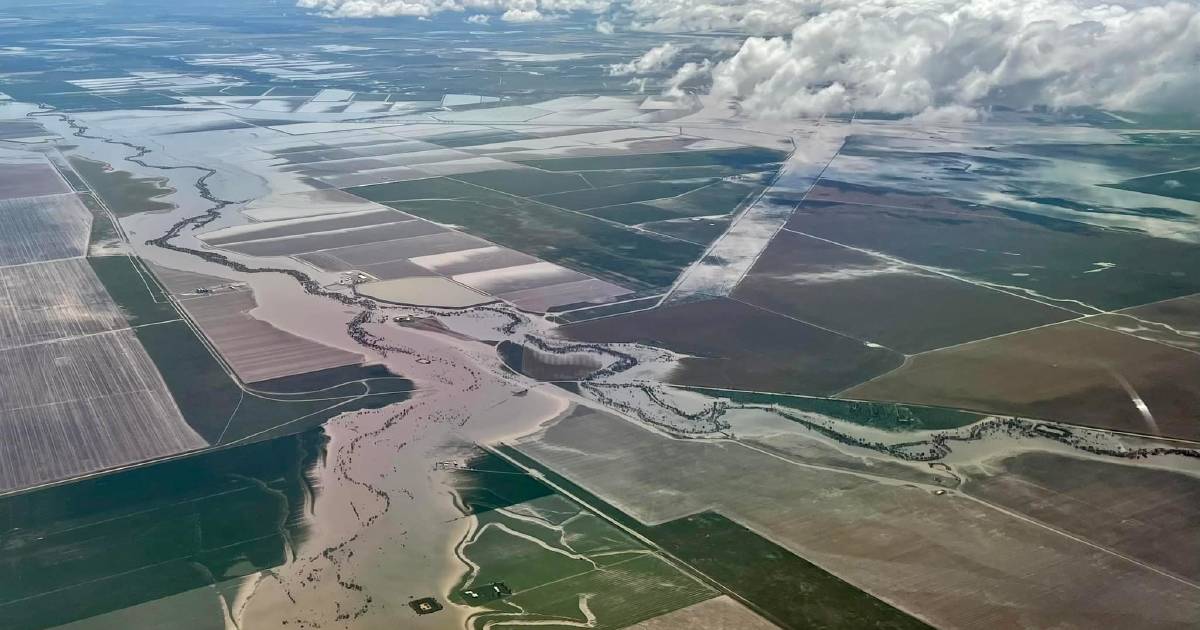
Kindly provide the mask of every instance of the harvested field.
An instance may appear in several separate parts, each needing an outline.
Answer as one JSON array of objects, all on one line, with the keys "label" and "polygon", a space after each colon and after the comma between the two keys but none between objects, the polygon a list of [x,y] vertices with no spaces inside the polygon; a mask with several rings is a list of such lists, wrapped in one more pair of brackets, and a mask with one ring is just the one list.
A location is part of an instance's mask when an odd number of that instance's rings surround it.
[{"label": "harvested field", "polygon": [[461,274],[453,277],[455,281],[492,294],[503,293],[589,279],[585,275],[548,262],[534,262],[515,266]]},{"label": "harvested field", "polygon": [[594,278],[577,281],[501,293],[496,295],[524,310],[534,312],[544,312],[555,307],[604,300],[630,294],[630,290]]},{"label": "harvested field", "polygon": [[207,443],[185,423],[148,356],[130,330],[126,330],[0,351],[0,381],[8,384],[0,392],[0,493],[12,491],[205,447]]},{"label": "harvested field", "polygon": [[44,263],[0,268],[0,348],[9,348],[59,339],[82,336],[127,327],[126,319],[107,293],[85,258],[75,258]]},{"label": "harvested field", "polygon": [[202,297],[183,299],[181,303],[243,382],[251,383],[335,367],[360,363],[364,360],[364,356],[332,347],[280,330],[269,323],[252,317],[249,313],[256,305],[253,294],[245,289],[215,293]]},{"label": "harvested field", "polygon": [[357,286],[358,293],[372,298],[394,303],[424,306],[467,307],[494,301],[489,297],[442,277],[412,277],[407,278],[369,283]]},{"label": "harvested field", "polygon": [[323,253],[336,257],[352,266],[366,265],[488,246],[487,242],[458,232],[446,231],[440,233],[393,240],[346,248],[329,250]]},{"label": "harvested field", "polygon": [[778,234],[733,294],[737,299],[909,354],[1078,317],[1071,312],[923,271],[815,239],[788,232]]},{"label": "harvested field", "polygon": [[[1079,322],[1070,322],[912,357],[902,368],[844,392],[847,398],[908,402],[1051,419],[1089,426],[1190,439],[1200,438],[1200,355]],[[1139,410],[1139,403],[1146,406],[1146,414]]]},{"label": "harvested field", "polygon": [[7,140],[29,138],[35,138],[49,135],[45,129],[39,124],[31,121],[5,121],[0,124],[0,140]]},{"label": "harvested field", "polygon": [[332,232],[307,234],[298,236],[242,242],[222,247],[229,250],[253,256],[286,256],[345,247],[365,245],[385,241],[432,234],[446,231],[444,227],[422,220],[409,220]]},{"label": "harvested field", "polygon": [[336,272],[343,272],[353,270],[354,266],[349,264],[326,252],[315,252],[295,256],[296,259],[312,265],[317,268],[325,271]]},{"label": "harvested field", "polygon": [[410,259],[415,264],[443,275],[452,276],[458,274],[471,273],[539,262],[535,258],[513,250],[496,246],[483,247],[418,257]]},{"label": "harvested field", "polygon": [[645,524],[663,523],[711,509],[788,549],[809,562],[940,628],[1019,627],[1091,628],[1119,626],[1130,627],[1189,628],[1200,613],[1200,601],[1192,587],[1110,553],[954,494],[939,496],[925,489],[792,464],[735,443],[671,439],[605,413],[588,411],[568,416],[516,448]]},{"label": "harvested field", "polygon": [[[1200,246],[1175,240],[1156,238],[1132,231],[1107,229],[1027,213],[973,205],[940,198],[920,199],[853,187],[843,193],[826,188],[825,196],[837,195],[854,199],[853,203],[818,201],[812,195],[790,218],[787,228],[832,241],[893,256],[909,262],[957,272],[971,278],[1033,292],[1086,315],[1096,311],[1069,301],[1074,299],[1104,310],[1119,309],[1200,292],[1200,275],[1188,272],[1200,267]],[[888,204],[909,204],[913,207],[898,207]]]},{"label": "harvested field", "polygon": [[331,189],[265,196],[252,202],[240,210],[242,214],[255,221],[272,221],[364,211],[382,207],[340,190]]},{"label": "harvested field", "polygon": [[24,264],[34,262],[82,256],[86,254],[93,216],[74,194],[59,195],[13,199],[0,199],[0,266]]},{"label": "harvested field", "polygon": [[676,630],[680,628],[687,628],[695,630],[772,630],[777,627],[763,619],[729,597],[724,595],[630,626],[628,630]]},{"label": "harvested field", "polygon": [[563,336],[578,340],[594,342],[638,342],[663,347],[688,355],[668,380],[675,384],[820,395],[828,395],[899,366],[903,357],[886,349],[869,347],[863,343],[729,299],[713,300],[674,305],[560,327]]},{"label": "harvested field", "polygon": [[417,276],[426,276],[437,275],[432,272],[407,260],[397,260],[381,263],[361,266],[359,270],[382,280],[389,280]]},{"label": "harvested field", "polygon": [[71,189],[58,173],[56,169],[47,162],[25,163],[14,164],[0,163],[0,200],[70,193]]},{"label": "harvested field", "polygon": [[978,471],[966,470],[969,480],[963,491],[1029,516],[1193,581],[1200,580],[1200,536],[1195,535],[1195,525],[1200,522],[1200,478],[1180,473],[1070,457],[1042,452],[1030,452],[989,463]]},{"label": "harvested field", "polygon": [[202,240],[213,246],[219,246],[249,241],[318,233],[373,226],[408,220],[413,218],[388,208],[384,208],[336,214],[328,217],[308,217],[242,225],[215,231],[201,236]]}]

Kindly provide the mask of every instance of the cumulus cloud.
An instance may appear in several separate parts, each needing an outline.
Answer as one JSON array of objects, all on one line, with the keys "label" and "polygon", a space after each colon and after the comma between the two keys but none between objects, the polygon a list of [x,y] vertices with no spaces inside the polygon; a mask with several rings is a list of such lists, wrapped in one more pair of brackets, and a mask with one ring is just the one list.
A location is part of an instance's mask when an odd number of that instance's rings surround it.
[{"label": "cumulus cloud", "polygon": [[612,35],[615,31],[615,25],[609,21],[601,19],[596,22],[595,27],[596,32],[605,35]]},{"label": "cumulus cloud", "polygon": [[799,17],[789,36],[749,37],[736,54],[711,68],[713,95],[738,100],[745,111],[766,116],[786,117],[863,110],[970,118],[969,110],[988,105],[1064,107],[1090,105],[1122,110],[1180,110],[1200,101],[1200,74],[1195,67],[1200,54],[1200,6],[1178,2],[1132,6],[1092,5],[1071,0],[911,0],[907,2],[864,0],[850,4],[839,2],[810,17]]},{"label": "cumulus cloud", "polygon": [[501,21],[516,23],[520,23],[537,22],[545,20],[546,16],[536,9],[526,9],[512,8],[504,12],[501,17]]},{"label": "cumulus cloud", "polygon": [[658,72],[670,65],[682,50],[680,46],[667,42],[648,51],[638,58],[626,63],[612,65],[609,72],[610,76],[622,76]]},{"label": "cumulus cloud", "polygon": [[472,24],[485,25],[489,24],[491,16],[484,14],[476,14],[468,17],[465,21]]},{"label": "cumulus cloud", "polygon": [[298,7],[312,10],[328,17],[349,18],[396,17],[404,16],[419,17],[429,17],[442,12],[464,12],[471,11],[485,15],[500,15],[502,20],[513,22],[525,22],[542,21],[550,17],[577,12],[604,13],[612,4],[611,0],[297,0]]},{"label": "cumulus cloud", "polygon": [[704,79],[710,75],[713,66],[711,60],[705,59],[702,63],[690,62],[686,63],[678,69],[672,78],[668,80],[665,95],[674,98],[682,98],[689,95],[685,90],[688,85]]}]

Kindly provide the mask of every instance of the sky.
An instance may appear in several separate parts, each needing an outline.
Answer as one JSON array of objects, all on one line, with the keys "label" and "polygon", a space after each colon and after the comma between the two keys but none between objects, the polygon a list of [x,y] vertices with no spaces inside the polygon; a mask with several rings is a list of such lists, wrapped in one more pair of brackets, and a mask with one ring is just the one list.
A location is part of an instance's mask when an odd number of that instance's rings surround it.
[{"label": "sky", "polygon": [[682,60],[683,46],[668,41],[610,69],[613,76],[633,77],[667,73],[666,92],[674,97],[696,92],[736,100],[748,115],[780,118],[860,111],[884,112],[967,119],[981,117],[993,105],[1015,108],[1093,106],[1114,110],[1156,112],[1192,111],[1200,100],[1200,3],[1195,0],[1128,0],[1112,2],[1093,0],[298,0],[298,6],[332,18],[425,17],[452,11],[477,24],[554,22],[565,17],[593,19],[598,37],[620,37],[622,33],[727,33],[734,45],[709,51],[705,61]]}]

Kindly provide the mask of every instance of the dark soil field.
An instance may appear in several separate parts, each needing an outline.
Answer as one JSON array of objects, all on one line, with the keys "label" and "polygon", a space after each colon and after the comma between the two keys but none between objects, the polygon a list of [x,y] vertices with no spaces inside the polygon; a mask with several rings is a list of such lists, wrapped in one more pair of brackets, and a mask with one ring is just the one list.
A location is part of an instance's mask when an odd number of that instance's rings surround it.
[{"label": "dark soil field", "polygon": [[972,478],[963,489],[967,493],[1014,510],[1193,581],[1200,578],[1200,536],[1195,535],[1194,526],[1200,519],[1200,478],[1168,471],[1068,457],[1042,452],[1030,452],[1008,458],[993,468],[1000,473]]},{"label": "dark soil field", "polygon": [[[847,398],[881,400],[954,407],[1000,414],[1022,415],[1103,428],[1188,439],[1200,439],[1200,355],[1079,322],[1070,322],[913,357],[904,367],[843,393]],[[1146,419],[1134,404],[1134,393],[1143,400],[1154,420]]]},{"label": "dark soil field", "polygon": [[[872,250],[918,264],[954,271],[974,279],[1031,290],[1050,298],[1076,300],[1104,310],[1120,309],[1200,292],[1200,245],[1153,237],[1131,231],[1112,230],[1037,215],[968,204],[942,198],[920,198],[872,189],[837,185],[820,187],[796,212],[787,225],[789,229],[859,248]],[[1076,303],[1060,302],[1063,306],[1088,314],[1095,312]]]},{"label": "dark soil field", "polygon": [[1077,316],[1071,312],[909,267],[898,266],[886,260],[801,235],[781,231],[734,293],[735,298],[905,353],[915,353],[1065,320]]},{"label": "dark soil field", "polygon": [[670,379],[675,384],[827,395],[882,373],[899,365],[902,358],[890,350],[870,347],[860,342],[729,299],[714,300],[676,305],[566,326],[560,329],[565,336],[582,341],[603,342],[639,342],[667,348],[690,356]]}]

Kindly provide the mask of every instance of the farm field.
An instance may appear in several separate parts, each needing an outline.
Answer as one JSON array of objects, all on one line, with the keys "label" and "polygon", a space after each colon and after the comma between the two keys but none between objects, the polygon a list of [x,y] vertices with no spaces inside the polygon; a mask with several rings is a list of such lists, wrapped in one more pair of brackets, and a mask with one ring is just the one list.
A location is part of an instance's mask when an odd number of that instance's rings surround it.
[{"label": "farm field", "polygon": [[[1086,628],[1106,619],[1129,623],[1136,618],[1154,626],[1183,627],[1196,612],[1190,588],[1138,564],[961,497],[941,495],[914,486],[890,485],[865,478],[793,464],[735,443],[707,443],[667,438],[602,412],[579,413],[565,418],[515,448],[644,524],[663,524],[707,509],[739,522],[834,575],[936,626],[1004,625],[1020,618],[1031,624]],[[1093,595],[1099,591],[1119,594],[1098,602]],[[666,489],[674,499],[665,503],[655,497]]]},{"label": "farm field", "polygon": [[15,265],[82,256],[86,251],[91,220],[91,214],[75,194],[0,199],[0,265]]},{"label": "farm field", "polygon": [[1187,350],[1200,350],[1200,296],[1191,295],[1097,316],[1090,318],[1086,321],[1103,327],[1174,346]]},{"label": "farm field", "polygon": [[1195,476],[1168,471],[1133,467],[1037,452],[1016,455],[988,465],[999,467],[988,472],[967,470],[966,492],[1005,507],[1021,511],[1040,521],[1083,535],[1086,539],[1146,561],[1193,582],[1200,576],[1200,543],[1190,532],[1188,523],[1194,523],[1199,509],[1200,481]]},{"label": "farm field", "polygon": [[125,465],[134,464],[205,447],[208,443],[185,423],[146,352],[138,344],[136,336],[126,329],[81,338],[55,340],[0,351],[0,379],[9,384],[0,395],[0,428],[3,432],[0,462],[0,494]]},{"label": "farm field", "polygon": [[[0,626],[14,630],[31,630],[111,614],[109,623],[127,626],[179,623],[206,628],[213,609],[219,609],[219,589],[236,588],[241,578],[286,562],[288,549],[305,541],[313,498],[306,477],[323,452],[324,436],[311,432],[231,450],[224,450],[0,500],[0,566],[9,578],[0,583]],[[156,607],[145,605],[158,600],[166,605]],[[122,616],[125,607],[137,612]],[[67,597],[72,606],[61,605]]]},{"label": "farm field", "polygon": [[898,401],[1052,419],[1088,426],[1194,440],[1200,438],[1195,411],[1200,402],[1200,358],[1191,352],[1121,334],[1081,322],[1070,322],[915,356],[901,368],[843,392],[849,398]]},{"label": "farm field", "polygon": [[650,526],[620,512],[595,495],[511,447],[505,446],[499,450],[508,457],[544,475],[557,485],[649,540],[658,547],[765,618],[782,627],[874,628],[926,628],[925,624],[843,581],[750,530],[714,512],[703,512]]},{"label": "farm field", "polygon": [[719,596],[674,612],[663,615],[628,627],[632,630],[669,630],[680,627],[694,628],[700,630],[772,630],[774,625],[754,615],[742,606],[726,596]]},{"label": "farm field", "polygon": [[10,161],[6,158],[9,154],[0,152],[0,201],[12,199],[44,196],[62,194],[71,192],[70,188],[50,163],[39,156],[27,159],[23,154],[21,161]]},{"label": "farm field", "polygon": [[72,168],[105,203],[118,216],[147,212],[168,210],[174,207],[158,199],[173,192],[165,185],[166,179],[139,178],[125,171],[114,170],[107,164],[84,158],[74,157],[68,158]]},{"label": "farm field", "polygon": [[343,366],[360,364],[365,360],[362,355],[327,346],[280,330],[266,321],[252,317],[250,313],[257,305],[253,293],[246,288],[237,286],[221,278],[155,267],[153,273],[175,295],[180,304],[241,380],[246,383],[254,383]]},{"label": "farm field", "polygon": [[729,299],[717,299],[676,305],[567,325],[559,329],[562,336],[581,341],[635,342],[662,346],[686,355],[668,381],[676,384],[808,394],[828,395],[899,366],[903,358],[896,353]]},{"label": "farm field", "polygon": [[823,196],[854,199],[853,203],[826,200],[812,194],[786,225],[789,230],[849,246],[878,252],[909,263],[936,268],[1025,295],[1086,315],[1105,310],[1127,308],[1200,291],[1200,280],[1185,271],[1200,266],[1200,245],[1122,230],[1106,229],[1031,213],[962,204],[954,201],[923,198],[918,206],[911,196],[898,199],[881,192],[852,189],[846,196],[836,190]]},{"label": "farm field", "polygon": [[[929,31],[930,7],[764,7],[742,0],[702,3],[433,2],[212,0],[201,4],[74,0],[51,16],[37,3],[8,3],[0,20],[0,623],[2,629],[563,630],[924,629],[1191,630],[1200,616],[1200,179],[1200,115],[1188,109],[1190,58],[1110,53],[1128,30],[1142,47],[1178,53],[1194,6],[1034,7],[985,24],[1000,34],[963,47],[911,47],[932,59],[868,104],[875,83],[838,77],[878,50],[817,51],[811,34],[899,19],[911,39],[969,34],[985,11],[967,11]],[[1096,63],[1054,64],[1072,46],[1151,70],[1096,76]],[[957,75],[962,61],[981,65],[994,85],[980,86]],[[1049,73],[1021,73],[1039,37]],[[838,63],[805,65],[823,53]]]},{"label": "farm field", "polygon": [[248,314],[256,305],[253,295],[245,290],[234,290],[181,300],[183,306],[243,382],[252,383],[347,365],[360,364],[364,359],[361,355],[334,348],[279,330],[266,321],[254,318]]},{"label": "farm field", "polygon": [[783,232],[774,239],[746,278],[738,286],[733,297],[749,303],[908,354],[1043,325],[1077,317],[1073,312],[992,290],[790,232]]},{"label": "farm field", "polygon": [[103,285],[83,258],[71,258],[46,263],[0,267],[0,348],[5,349],[63,339],[84,337],[125,328],[129,325],[122,313],[106,293]]},{"label": "farm field", "polygon": [[[473,606],[469,627],[482,629],[499,620],[537,625],[584,624],[600,628],[621,628],[715,597],[715,591],[695,578],[684,573],[623,532],[494,455],[478,451],[466,460],[464,469],[452,472],[461,510],[474,516],[473,528],[456,549],[471,568],[448,595],[450,600]],[[483,591],[498,581],[512,592],[500,598],[471,602],[464,593]]]}]

